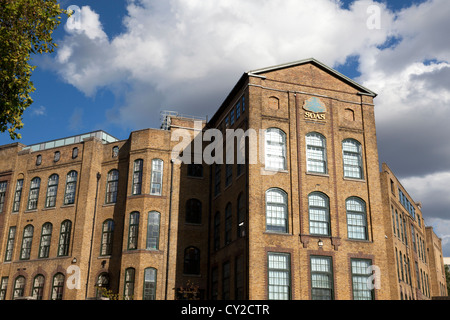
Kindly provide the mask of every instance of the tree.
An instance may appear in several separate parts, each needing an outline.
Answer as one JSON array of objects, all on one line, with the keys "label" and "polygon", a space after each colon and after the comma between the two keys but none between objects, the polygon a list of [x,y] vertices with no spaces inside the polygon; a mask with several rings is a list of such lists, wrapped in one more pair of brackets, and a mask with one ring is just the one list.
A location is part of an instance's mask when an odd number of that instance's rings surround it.
[{"label": "tree", "polygon": [[36,68],[29,63],[33,54],[52,53],[57,46],[52,39],[52,33],[60,23],[61,13],[68,13],[60,7],[56,0],[0,0],[0,132],[8,131],[12,140],[21,137],[16,131],[23,127],[22,116],[25,109],[31,105],[33,101],[29,94],[36,90],[31,80],[32,71]]}]

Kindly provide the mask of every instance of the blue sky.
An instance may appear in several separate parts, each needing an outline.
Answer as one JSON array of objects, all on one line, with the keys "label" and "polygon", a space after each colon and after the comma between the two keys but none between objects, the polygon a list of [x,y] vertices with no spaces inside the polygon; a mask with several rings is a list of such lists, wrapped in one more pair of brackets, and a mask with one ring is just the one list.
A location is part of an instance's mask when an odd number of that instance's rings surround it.
[{"label": "blue sky", "polygon": [[[131,131],[151,127],[160,127],[160,110],[174,110],[186,114],[211,117],[244,71],[314,57],[379,94],[375,101],[380,161],[387,162],[415,200],[423,202],[425,218],[443,240],[445,256],[450,256],[450,143],[441,139],[450,136],[450,41],[446,31],[450,29],[450,7],[447,0],[344,1],[328,0],[217,0],[213,1],[185,0],[113,0],[60,0],[63,9],[72,5],[79,6],[79,24],[74,27],[65,18],[53,36],[59,47],[55,53],[32,59],[37,66],[32,77],[36,90],[33,94],[34,104],[24,112],[21,143],[27,145],[101,129],[120,139],[127,139]],[[6,132],[0,135],[0,144],[13,143]]]}]

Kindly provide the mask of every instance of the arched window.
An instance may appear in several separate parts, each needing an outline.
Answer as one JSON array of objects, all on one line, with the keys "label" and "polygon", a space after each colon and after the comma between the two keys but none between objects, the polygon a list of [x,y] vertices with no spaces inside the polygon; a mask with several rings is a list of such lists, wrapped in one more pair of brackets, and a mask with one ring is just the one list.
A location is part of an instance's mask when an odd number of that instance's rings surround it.
[{"label": "arched window", "polygon": [[119,172],[117,169],[112,169],[114,170],[109,171],[107,176],[106,197],[105,203],[116,203],[117,197],[118,186]]},{"label": "arched window", "polygon": [[133,174],[133,183],[132,194],[135,195],[140,195],[142,191],[142,185],[143,165],[143,161],[142,159],[138,159],[134,161]]},{"label": "arched window", "polygon": [[128,250],[132,250],[137,249],[138,241],[139,221],[139,212],[132,212],[130,215],[129,223],[128,242]]},{"label": "arched window", "polygon": [[14,283],[13,295],[12,298],[13,300],[24,296],[25,282],[26,284],[25,277],[23,276],[17,276]]},{"label": "arched window", "polygon": [[27,209],[30,210],[37,209],[38,199],[39,194],[40,184],[41,179],[38,177],[36,177],[31,180],[31,182],[29,194]]},{"label": "arched window", "polygon": [[110,282],[109,275],[107,272],[103,272],[98,276],[96,286],[96,297],[100,297],[108,290],[110,286]]},{"label": "arched window", "polygon": [[119,148],[118,146],[114,146],[112,149],[112,157],[114,158],[118,157],[119,153]]},{"label": "arched window", "polygon": [[272,170],[286,170],[287,166],[286,161],[286,134],[281,130],[277,128],[270,128],[265,131],[265,168]]},{"label": "arched window", "polygon": [[362,156],[361,144],[357,141],[353,139],[345,139],[342,144],[343,150],[344,177],[349,178],[359,179],[363,179]]},{"label": "arched window", "polygon": [[273,232],[277,232],[288,233],[288,224],[287,201],[287,194],[282,190],[277,188],[273,188],[266,191],[266,231]]},{"label": "arched window", "polygon": [[56,199],[58,186],[59,177],[57,174],[53,174],[49,177],[48,182],[46,201],[45,206],[46,208],[55,207],[56,203]]},{"label": "arched window", "polygon": [[154,268],[146,268],[144,271],[144,275],[143,296],[143,300],[155,300],[156,298],[156,294],[157,274],[157,270]]},{"label": "arched window", "polygon": [[327,173],[327,167],[326,144],[326,140],[324,136],[316,132],[311,132],[306,135],[306,144],[307,152],[306,150],[307,166],[307,171],[314,173]]},{"label": "arched window", "polygon": [[40,243],[39,252],[39,258],[48,258],[50,249],[52,230],[52,224],[48,222],[42,226],[42,227]]},{"label": "arched window", "polygon": [[347,221],[348,237],[349,239],[368,240],[367,223],[366,210],[366,206],[364,201],[360,199],[355,197],[351,197],[346,200]]},{"label": "arched window", "polygon": [[147,241],[146,248],[149,249],[157,250],[159,249],[159,245],[160,223],[160,213],[155,211],[152,211],[148,213],[147,235]]},{"label": "arched window", "polygon": [[37,300],[42,300],[43,296],[43,292],[45,280],[44,276],[41,274],[37,275],[36,275],[33,281],[32,292],[32,297]]},{"label": "arched window", "polygon": [[77,172],[75,171],[70,171],[67,175],[66,182],[66,186],[64,200],[64,205],[74,204],[75,203],[75,199],[77,180]]},{"label": "arched window", "polygon": [[201,224],[202,212],[202,203],[197,199],[189,199],[186,203],[186,220],[184,220],[188,223]]},{"label": "arched window", "polygon": [[232,207],[231,203],[229,203],[226,205],[225,212],[225,245],[229,244],[232,240],[231,235],[232,237]]},{"label": "arched window", "polygon": [[160,159],[153,159],[152,162],[151,184],[151,189],[150,194],[153,195],[161,195],[162,193],[163,170],[163,161]]},{"label": "arched window", "polygon": [[214,217],[214,250],[219,250],[220,246],[220,212],[216,212],[215,216]]},{"label": "arched window", "polygon": [[42,161],[42,155],[37,155],[36,160],[36,164],[37,166],[41,165]]},{"label": "arched window", "polygon": [[134,293],[135,277],[135,269],[133,268],[127,268],[125,271],[124,291],[124,298],[127,300],[133,300]]},{"label": "arched window", "polygon": [[314,192],[309,195],[308,199],[309,211],[309,222],[310,234],[318,235],[322,235],[329,236],[331,233],[330,226],[329,203],[328,197],[324,194],[319,192]]},{"label": "arched window", "polygon": [[245,220],[246,212],[243,193],[242,193],[238,195],[237,206],[237,232],[237,236],[240,237],[244,237],[245,235]]},{"label": "arched window", "polygon": [[71,226],[72,224],[70,220],[66,220],[61,223],[61,225],[60,234],[58,248],[58,256],[68,256],[69,254],[69,250],[71,231]]},{"label": "arched window", "polygon": [[30,259],[30,255],[32,246],[33,235],[34,231],[34,227],[31,225],[27,225],[24,229],[23,234],[21,250],[20,258],[21,260],[25,260]]},{"label": "arched window", "polygon": [[101,246],[101,250],[100,255],[103,256],[108,256],[112,254],[113,243],[114,221],[111,219],[107,219],[107,220],[103,222],[102,229]]},{"label": "arched window", "polygon": [[64,283],[65,278],[63,274],[61,273],[57,273],[53,278],[52,287],[51,300],[62,300],[63,296]]},{"label": "arched window", "polygon": [[183,273],[186,274],[192,274],[199,275],[200,273],[200,251],[198,248],[191,246],[192,247],[187,247],[184,252],[184,264]]},{"label": "arched window", "polygon": [[268,103],[269,101],[268,105],[270,109],[274,110],[278,110],[279,108],[279,99],[276,97],[272,96],[271,98],[270,96]]},{"label": "arched window", "polygon": [[74,147],[72,150],[72,159],[76,159],[78,156],[78,147]]}]

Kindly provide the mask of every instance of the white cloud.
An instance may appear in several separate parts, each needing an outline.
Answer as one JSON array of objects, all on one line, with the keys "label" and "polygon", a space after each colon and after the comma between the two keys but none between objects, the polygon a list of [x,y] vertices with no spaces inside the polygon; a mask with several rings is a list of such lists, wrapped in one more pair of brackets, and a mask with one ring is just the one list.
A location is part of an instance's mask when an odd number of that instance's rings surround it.
[{"label": "white cloud", "polygon": [[33,107],[32,112],[32,114],[38,116],[42,116],[46,114],[46,110],[45,106],[42,105],[36,108]]},{"label": "white cloud", "polygon": [[70,83],[89,96],[93,96],[100,87],[116,87],[122,83],[127,83],[124,93],[127,102],[114,112],[126,113],[130,127],[142,123],[142,112],[149,116],[163,108],[172,108],[188,114],[212,114],[240,75],[247,70],[302,59],[308,57],[314,57],[332,66],[339,63],[345,63],[347,57],[383,43],[394,17],[382,4],[376,4],[380,11],[380,22],[384,29],[369,29],[366,22],[372,15],[366,10],[375,3],[371,1],[357,1],[347,10],[340,8],[334,0],[279,0],[263,1],[241,0],[218,0],[213,2],[176,0],[166,1],[135,0],[128,3],[126,16],[123,21],[126,31],[111,39],[103,32],[99,16],[87,6],[81,8],[81,19],[79,28],[69,30],[58,51],[56,60],[59,73]]},{"label": "white cloud", "polygon": [[[344,63],[349,56],[359,56],[360,83],[379,94],[376,100],[377,131],[381,161],[386,161],[417,200],[424,203],[425,214],[437,218],[448,219],[444,210],[448,205],[450,162],[450,140],[442,137],[450,137],[450,44],[447,33],[450,28],[450,7],[447,0],[429,0],[394,13],[387,9],[385,4],[363,0],[353,2],[346,10],[339,6],[339,0],[218,0],[214,1],[186,0],[153,1],[149,0],[128,0],[127,13],[123,20],[125,32],[109,39],[102,27],[100,15],[87,6],[81,8],[80,27],[70,30],[58,49],[54,67],[65,80],[89,96],[94,96],[100,88],[108,88],[120,98],[121,103],[108,110],[106,119],[130,130],[158,126],[160,109],[172,109],[188,114],[211,116],[244,71],[310,57],[314,57],[333,67]],[[374,18],[372,8],[379,9],[379,29],[368,27],[368,20]]]}]

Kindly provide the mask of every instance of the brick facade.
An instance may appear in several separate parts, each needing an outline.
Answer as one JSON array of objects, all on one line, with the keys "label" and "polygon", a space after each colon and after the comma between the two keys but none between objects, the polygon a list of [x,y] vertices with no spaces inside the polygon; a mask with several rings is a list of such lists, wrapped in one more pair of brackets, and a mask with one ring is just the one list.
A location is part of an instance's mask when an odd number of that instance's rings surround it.
[{"label": "brick facade", "polygon": [[[9,300],[15,296],[79,300],[97,297],[99,279],[105,281],[102,286],[121,296],[136,299],[176,300],[195,287],[196,297],[203,299],[270,299],[276,290],[285,290],[285,297],[299,300],[312,299],[320,292],[334,299],[349,300],[360,294],[353,289],[358,264],[375,266],[379,279],[370,297],[383,300],[406,298],[425,299],[438,294],[435,283],[442,283],[442,266],[434,264],[443,258],[439,239],[428,229],[414,225],[424,246],[423,259],[415,259],[430,288],[428,292],[419,290],[414,285],[415,273],[409,272],[412,282],[399,279],[394,269],[396,250],[415,257],[411,247],[393,235],[391,207],[401,209],[397,199],[390,192],[390,179],[399,184],[392,172],[384,165],[380,176],[373,103],[374,93],[313,59],[244,73],[213,117],[207,122],[171,115],[165,128],[133,131],[127,140],[108,142],[92,137],[62,146],[33,151],[20,144],[0,146],[0,181],[7,184],[0,220],[0,276],[7,285],[0,295]],[[193,167],[173,160],[172,150],[180,145],[179,132],[188,135],[181,159],[192,151],[193,157],[210,150],[211,143],[204,137],[208,129],[217,129],[226,137],[227,129],[253,130],[256,135],[248,138],[245,150],[246,164],[211,164],[205,161]],[[264,132],[272,128],[283,136],[283,169],[269,169]],[[325,143],[320,152],[326,157],[324,172],[311,172],[306,135],[319,133]],[[64,204],[68,172],[77,171],[75,202]],[[55,205],[46,208],[48,178],[57,173],[59,180]],[[41,178],[37,207],[27,210],[31,180],[36,177]],[[41,244],[50,238],[41,236],[44,223],[51,223],[52,230],[47,257],[40,257]],[[69,247],[62,255],[59,251],[64,238],[61,228],[64,221],[71,221]],[[24,180],[19,210],[13,210],[17,180]],[[315,261],[329,261],[330,270],[320,274],[311,265]],[[357,177],[348,177],[349,164],[346,156],[359,163],[352,168],[361,174]],[[329,289],[321,290],[313,278],[327,276]],[[359,152],[352,154],[343,149],[344,141],[351,141]],[[312,198],[317,195],[327,204],[316,209]],[[283,285],[274,284],[274,274],[287,276]],[[327,226],[324,235],[313,232],[315,224]],[[24,237],[25,226],[33,226],[33,237]],[[229,150],[224,138],[222,150],[237,159],[236,153]],[[271,205],[272,192],[285,202]],[[319,221],[315,209],[325,213],[326,221]],[[311,103],[322,108],[319,113],[306,107]],[[278,225],[274,225],[267,210],[273,210]],[[43,288],[36,285],[38,276],[44,276]],[[20,258],[26,247],[31,249],[28,256]],[[10,227],[15,227],[15,237],[10,237]],[[60,152],[60,159],[55,162],[55,152]],[[12,252],[11,259],[5,259],[7,252]],[[409,216],[403,213],[403,217],[411,224]],[[74,148],[78,148],[78,156],[73,156]],[[68,282],[80,285],[69,288]],[[35,163],[39,155],[43,163]]]}]

